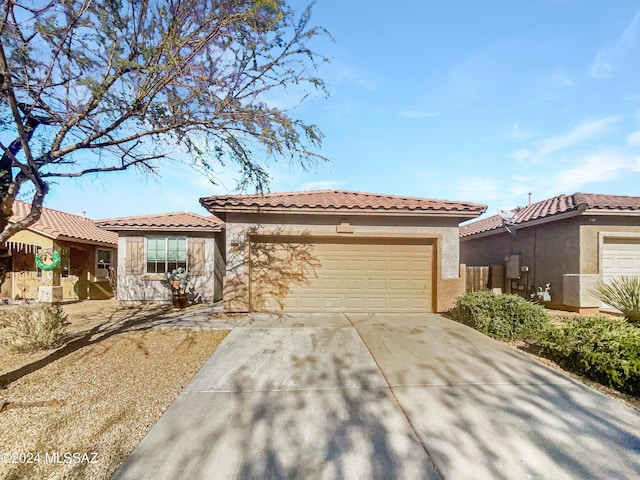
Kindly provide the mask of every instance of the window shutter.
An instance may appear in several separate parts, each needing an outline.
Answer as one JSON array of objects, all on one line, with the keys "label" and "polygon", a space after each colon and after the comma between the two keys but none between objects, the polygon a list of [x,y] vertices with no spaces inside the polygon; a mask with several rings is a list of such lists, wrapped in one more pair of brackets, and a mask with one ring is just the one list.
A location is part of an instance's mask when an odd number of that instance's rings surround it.
[{"label": "window shutter", "polygon": [[126,251],[125,274],[140,275],[144,274],[145,269],[144,248],[144,237],[128,237],[126,240]]},{"label": "window shutter", "polygon": [[205,240],[202,238],[188,238],[188,270],[190,275],[199,276],[204,275],[205,257]]}]

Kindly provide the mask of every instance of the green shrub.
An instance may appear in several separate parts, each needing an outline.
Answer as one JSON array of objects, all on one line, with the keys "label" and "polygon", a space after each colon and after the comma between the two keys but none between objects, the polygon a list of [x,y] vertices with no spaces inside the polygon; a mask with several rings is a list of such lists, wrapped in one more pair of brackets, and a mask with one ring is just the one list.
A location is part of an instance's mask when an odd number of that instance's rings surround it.
[{"label": "green shrub", "polygon": [[640,329],[620,319],[605,317],[568,317],[561,326],[550,327],[544,336],[536,342],[545,354],[570,370],[584,374],[589,378],[601,383],[635,395],[640,394]]},{"label": "green shrub", "polygon": [[502,294],[496,294],[490,291],[478,291],[458,297],[454,306],[450,313],[454,319],[470,326],[492,337],[503,340],[525,339],[535,337],[546,328],[549,320],[548,314],[542,306],[529,302],[523,298],[516,295]]},{"label": "green shrub", "polygon": [[596,298],[613,307],[622,312],[626,320],[640,326],[640,277],[623,277],[613,279],[610,284],[599,283],[591,294]]},{"label": "green shrub", "polygon": [[56,346],[66,337],[67,317],[60,305],[41,304],[34,306],[28,305],[19,307],[15,310],[2,311],[2,319],[0,323],[4,325],[0,330],[0,344],[4,345],[14,351],[23,352],[51,348]]}]

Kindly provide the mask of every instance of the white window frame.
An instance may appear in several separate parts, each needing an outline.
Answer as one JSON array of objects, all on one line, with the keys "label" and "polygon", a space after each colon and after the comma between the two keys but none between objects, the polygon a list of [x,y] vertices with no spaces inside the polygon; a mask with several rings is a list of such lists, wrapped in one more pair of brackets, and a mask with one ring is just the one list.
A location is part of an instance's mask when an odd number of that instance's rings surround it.
[{"label": "white window frame", "polygon": [[[113,264],[114,256],[114,252],[112,249],[102,248],[97,248],[95,255],[95,273],[94,277],[96,282],[103,281],[108,281],[109,273],[109,269]],[[109,253],[110,260],[108,264],[101,263],[99,257],[100,256],[99,252],[105,252]],[[101,265],[107,265],[107,268],[100,268]]]},{"label": "white window frame", "polygon": [[[184,264],[184,268],[188,271],[188,237],[183,235],[154,235],[145,237],[144,266],[145,264],[144,270],[145,274],[152,275],[163,275],[171,271],[169,268],[169,263]],[[164,272],[149,271],[149,263],[154,262],[156,265],[162,262],[162,260],[157,260],[149,261],[149,239],[164,239]],[[170,262],[168,257],[169,249],[169,240],[172,239],[184,240],[185,244],[184,251],[184,261],[177,260],[174,262]]]}]

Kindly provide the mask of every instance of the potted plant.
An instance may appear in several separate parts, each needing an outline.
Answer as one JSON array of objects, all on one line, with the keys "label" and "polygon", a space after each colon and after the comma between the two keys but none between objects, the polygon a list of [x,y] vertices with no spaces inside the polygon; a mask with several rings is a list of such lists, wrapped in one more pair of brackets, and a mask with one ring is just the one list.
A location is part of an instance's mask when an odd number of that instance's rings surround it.
[{"label": "potted plant", "polygon": [[183,267],[179,267],[166,274],[166,279],[172,294],[172,303],[175,308],[183,308],[188,305],[187,290],[187,281],[188,275],[186,271]]}]

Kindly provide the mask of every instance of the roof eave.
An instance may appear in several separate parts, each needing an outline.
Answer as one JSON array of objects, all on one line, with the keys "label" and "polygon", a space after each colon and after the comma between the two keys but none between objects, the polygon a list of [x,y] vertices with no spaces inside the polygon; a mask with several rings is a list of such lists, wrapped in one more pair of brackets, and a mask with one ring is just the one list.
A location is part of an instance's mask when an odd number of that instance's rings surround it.
[{"label": "roof eave", "polygon": [[79,243],[89,245],[99,246],[111,248],[117,248],[117,242],[113,243],[104,241],[86,239],[64,235],[60,235],[54,239],[57,241],[63,241],[73,243]]},{"label": "roof eave", "polygon": [[479,216],[485,211],[455,210],[434,210],[412,209],[386,209],[382,208],[378,209],[368,208],[324,208],[318,207],[314,208],[310,207],[259,207],[255,206],[243,207],[209,207],[205,206],[212,214],[245,213],[254,214],[267,213],[271,214],[275,213],[280,214],[303,214],[326,215],[344,214],[363,215],[383,215],[406,216],[442,216],[471,219]]},{"label": "roof eave", "polygon": [[200,232],[217,233],[221,232],[224,227],[223,225],[216,227],[161,227],[139,226],[100,226],[105,230],[116,232],[139,232],[144,231],[167,232]]},{"label": "roof eave", "polygon": [[590,208],[592,209],[586,209],[584,212],[585,215],[608,216],[640,216],[640,210],[616,209],[603,209],[599,208],[597,209]]},{"label": "roof eave", "polygon": [[[516,230],[529,227],[552,222],[582,215],[584,210],[583,208],[578,208],[578,209],[563,213],[537,219],[531,220],[527,222],[513,224]],[[499,227],[486,231],[460,237],[460,240],[466,240],[484,237],[505,232],[503,226],[499,226]]]}]

